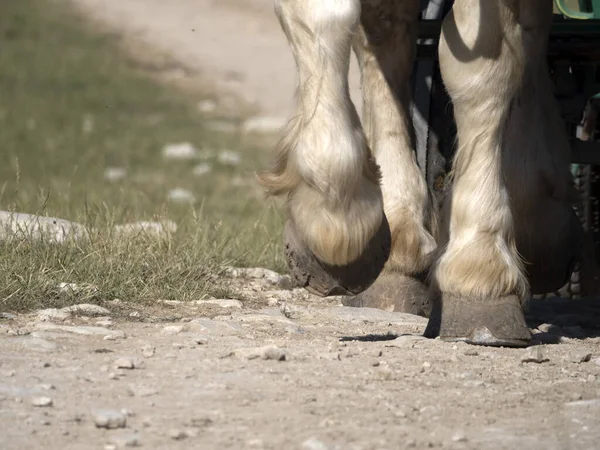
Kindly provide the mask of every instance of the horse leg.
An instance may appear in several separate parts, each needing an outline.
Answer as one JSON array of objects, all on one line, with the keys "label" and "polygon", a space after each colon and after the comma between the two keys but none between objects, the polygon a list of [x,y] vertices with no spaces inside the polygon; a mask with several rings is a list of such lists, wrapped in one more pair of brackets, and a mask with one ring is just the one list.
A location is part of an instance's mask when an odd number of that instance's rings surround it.
[{"label": "horse leg", "polygon": [[428,313],[427,290],[423,282],[427,274],[436,245],[434,237],[435,229],[435,217],[428,188],[417,164],[414,150],[414,136],[410,114],[410,80],[413,64],[419,4],[419,0],[394,1],[390,0],[362,0],[361,26],[353,41],[353,46],[362,72],[363,108],[363,124],[368,141],[381,170],[384,210],[389,223],[392,237],[392,250],[384,271],[372,287],[355,298],[345,301],[346,305],[374,307],[423,315]]},{"label": "horse leg", "polygon": [[458,137],[458,148],[453,164],[453,186],[444,210],[448,242],[434,269],[432,283],[438,294],[426,333],[429,337],[438,333],[443,340],[458,340],[480,345],[527,346],[531,336],[525,321],[522,306],[529,294],[529,287],[515,241],[515,223],[503,166],[503,156],[508,151],[503,137],[511,112],[511,108],[522,85],[525,62],[521,29],[519,22],[519,0],[462,0],[456,2],[443,24],[439,48],[440,66],[444,82],[454,105]]},{"label": "horse leg", "polygon": [[552,20],[552,3],[544,0],[527,0],[520,2],[520,20],[525,57],[525,63],[522,87],[517,93],[506,128],[503,161],[508,188],[513,204],[517,247],[523,258],[532,293],[540,294],[558,291],[568,280],[575,263],[580,255],[583,238],[583,229],[572,208],[576,196],[569,164],[571,159],[569,144],[564,124],[560,116],[553,93],[553,88],[546,61],[548,36]]},{"label": "horse leg", "polygon": [[389,229],[384,214],[379,171],[365,139],[358,116],[349,96],[348,75],[352,36],[358,28],[361,10],[360,0],[276,0],[275,9],[296,61],[299,82],[297,111],[284,132],[273,169],[259,173],[259,180],[269,193],[276,195],[287,194],[289,220],[285,230],[286,252],[292,272],[299,283],[318,295],[356,294],[367,288],[378,276],[389,255],[390,241]]}]

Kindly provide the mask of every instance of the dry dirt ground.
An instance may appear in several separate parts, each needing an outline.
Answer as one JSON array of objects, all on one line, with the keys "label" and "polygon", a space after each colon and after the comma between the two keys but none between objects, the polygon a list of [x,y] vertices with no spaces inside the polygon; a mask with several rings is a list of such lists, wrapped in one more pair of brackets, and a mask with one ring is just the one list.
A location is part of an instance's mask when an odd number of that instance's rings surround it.
[{"label": "dry dirt ground", "polygon": [[[600,337],[600,306],[597,302],[533,304],[529,318],[536,344],[529,349],[480,348],[420,338],[426,322],[422,318],[374,310],[341,307],[339,299],[322,300],[290,287],[287,279],[261,271],[235,274],[225,282],[238,287],[239,300],[185,305],[170,302],[145,308],[113,300],[105,312],[85,309],[75,315],[59,310],[20,316],[0,315],[0,429],[2,450],[51,449],[108,449],[132,446],[161,449],[300,449],[304,450],[434,448],[475,449],[592,449],[600,447]],[[280,116],[289,111],[294,80],[293,62],[271,10],[271,0],[74,0],[96,18],[168,53],[256,104],[261,113]]]},{"label": "dry dirt ground", "polygon": [[544,306],[532,304],[530,320],[536,344],[528,349],[482,348],[421,338],[426,321],[419,317],[364,308],[342,307],[339,298],[323,300],[291,287],[288,279],[266,271],[232,272],[225,280],[237,290],[241,302],[232,299],[185,305],[169,301],[149,309],[113,300],[106,311],[82,310],[75,314],[57,310],[0,319],[0,413],[3,449],[112,449],[135,445],[159,449],[374,449],[431,448],[472,449],[595,449],[600,441],[600,339],[593,327],[600,317],[600,302],[583,303],[553,300]]}]

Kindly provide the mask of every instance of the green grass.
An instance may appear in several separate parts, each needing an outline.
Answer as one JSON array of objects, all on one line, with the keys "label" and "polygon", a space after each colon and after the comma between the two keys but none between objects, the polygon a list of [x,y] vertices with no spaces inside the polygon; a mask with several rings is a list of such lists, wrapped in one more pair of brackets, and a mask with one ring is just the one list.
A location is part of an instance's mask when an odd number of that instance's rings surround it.
[{"label": "green grass", "polygon": [[[195,106],[199,99],[156,81],[122,51],[118,37],[97,31],[57,0],[23,0],[4,2],[0,16],[0,179],[0,209],[59,217],[93,226],[95,237],[85,244],[54,245],[46,243],[0,242],[0,310],[20,310],[81,301],[52,294],[59,282],[92,283],[99,288],[91,300],[100,302],[117,297],[123,300],[184,299],[209,294],[216,288],[212,276],[222,264],[257,265],[283,270],[279,241],[281,218],[272,204],[265,202],[251,175],[264,164],[269,153],[238,135],[213,132]],[[193,176],[191,162],[164,161],[160,153],[165,144],[188,141],[201,149],[233,149],[242,155],[241,165],[233,167],[209,161],[215,169],[204,177]],[[148,238],[124,241],[110,236],[110,228],[116,223],[157,219],[173,219],[180,228],[166,243]],[[183,206],[167,202],[168,190],[179,187],[191,190],[198,200],[194,205]],[[104,180],[104,170],[112,165],[127,169],[126,179],[111,183]],[[238,176],[247,183],[239,187],[231,181]]]}]

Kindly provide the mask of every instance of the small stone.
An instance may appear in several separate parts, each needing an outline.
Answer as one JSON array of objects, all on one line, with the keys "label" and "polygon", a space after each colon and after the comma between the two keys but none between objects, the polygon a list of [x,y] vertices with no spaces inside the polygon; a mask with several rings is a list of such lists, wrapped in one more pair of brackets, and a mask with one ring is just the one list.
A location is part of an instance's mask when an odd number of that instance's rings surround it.
[{"label": "small stone", "polygon": [[107,167],[104,171],[104,179],[109,182],[116,182],[122,180],[126,177],[127,173],[126,169],[122,167]]},{"label": "small stone", "polygon": [[544,333],[552,334],[557,335],[555,334],[560,334],[561,330],[560,327],[557,326],[553,324],[543,323],[537,327],[538,330]]},{"label": "small stone", "polygon": [[457,431],[452,437],[452,441],[455,442],[466,442],[467,440],[467,438],[464,432],[462,431]]},{"label": "small stone", "polygon": [[193,340],[197,345],[204,345],[208,344],[209,340],[208,337],[202,336],[196,336],[198,337],[194,337]]},{"label": "small stone", "polygon": [[169,431],[169,436],[171,439],[178,440],[182,440],[187,438],[188,437],[188,433],[184,430],[177,429],[173,429]]},{"label": "small stone", "polygon": [[37,315],[39,320],[44,321],[63,321],[67,319],[71,316],[70,312],[53,308],[46,309],[37,311]]},{"label": "small stone", "polygon": [[110,436],[109,442],[118,449],[132,447],[136,447],[140,445],[140,440],[138,434],[128,433],[124,434],[119,435],[119,434]]},{"label": "small stone", "polygon": [[136,368],[134,360],[131,358],[125,357],[121,357],[116,360],[114,364],[116,368],[123,369],[131,369],[129,370]]},{"label": "small stone", "polygon": [[75,314],[90,317],[104,316],[108,316],[112,313],[107,309],[102,307],[94,304],[78,304],[70,307],[62,308],[61,311],[64,311],[70,314]]},{"label": "small stone", "polygon": [[6,312],[0,312],[0,319],[7,320],[12,320],[16,319],[17,316],[14,314]]},{"label": "small stone", "polygon": [[180,143],[170,144],[165,146],[162,151],[162,155],[164,159],[179,160],[188,160],[197,158],[198,154],[198,150],[195,146],[188,142],[182,142]]},{"label": "small stone", "polygon": [[213,305],[218,306],[222,308],[229,309],[242,309],[243,305],[241,301],[237,300],[227,299],[211,299],[207,300],[197,300],[193,302],[196,306],[209,305]]},{"label": "small stone", "polygon": [[146,345],[142,347],[142,355],[147,358],[150,358],[154,356],[155,354],[155,347],[151,345]]},{"label": "small stone", "polygon": [[521,360],[522,363],[542,363],[550,360],[544,356],[543,350],[541,346],[533,346],[526,349],[525,354],[522,355]]},{"label": "small stone", "polygon": [[263,359],[267,360],[284,361],[286,360],[286,355],[285,350],[281,349],[276,346],[266,346],[268,347],[263,347],[261,355]]},{"label": "small stone", "polygon": [[171,325],[163,327],[162,332],[163,334],[170,335],[175,335],[180,333],[184,331],[185,329],[186,328],[182,325]]},{"label": "small stone", "polygon": [[198,177],[210,173],[213,169],[211,164],[207,163],[200,163],[193,168],[192,173],[193,175]]},{"label": "small stone", "polygon": [[431,367],[431,363],[426,361],[422,365],[423,369],[430,369]]},{"label": "small stone", "polygon": [[180,188],[176,188],[169,191],[168,196],[169,200],[178,203],[195,203],[196,199],[192,192],[186,189]]},{"label": "small stone", "polygon": [[32,405],[36,407],[49,407],[53,406],[53,400],[49,397],[41,396],[43,397],[34,397],[31,402]]},{"label": "small stone", "polygon": [[326,443],[319,439],[315,437],[311,437],[303,442],[301,446],[302,450],[329,450],[330,448]]},{"label": "small stone", "polygon": [[233,165],[231,166],[239,165],[241,161],[241,155],[237,152],[229,150],[222,150],[218,155],[217,159],[221,164],[226,165]]},{"label": "small stone", "polygon": [[588,362],[591,360],[592,354],[588,352],[578,352],[571,355],[571,361],[574,363],[583,363]]},{"label": "small stone", "polygon": [[464,351],[464,355],[469,356],[478,356],[479,354],[479,352],[474,348],[468,348]]},{"label": "small stone", "polygon": [[59,331],[82,335],[97,335],[110,336],[116,339],[125,338],[125,333],[122,331],[108,329],[103,327],[85,326],[70,326],[47,323],[38,323],[34,327],[40,331]]},{"label": "small stone", "polygon": [[248,119],[244,122],[242,126],[242,131],[245,133],[278,133],[285,125],[287,121],[286,117],[277,117],[259,116]]},{"label": "small stone", "polygon": [[198,102],[197,107],[198,111],[202,113],[210,113],[215,111],[217,107],[217,103],[214,100],[206,99]]},{"label": "small stone", "polygon": [[98,428],[114,429],[121,428],[125,428],[127,421],[127,416],[122,413],[118,411],[104,410],[100,410],[93,412],[94,425]]}]

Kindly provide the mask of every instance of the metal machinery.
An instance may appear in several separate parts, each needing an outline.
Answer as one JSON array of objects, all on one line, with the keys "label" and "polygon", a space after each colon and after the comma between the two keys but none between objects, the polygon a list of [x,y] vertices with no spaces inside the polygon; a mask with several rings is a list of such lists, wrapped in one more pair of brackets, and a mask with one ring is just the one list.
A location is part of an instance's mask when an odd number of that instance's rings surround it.
[{"label": "metal machinery", "polygon": [[[554,93],[560,107],[572,144],[572,170],[581,196],[576,211],[583,224],[586,234],[585,254],[572,276],[571,281],[558,292],[544,295],[575,298],[600,294],[600,0],[575,0],[554,0],[554,20],[550,37],[548,59],[551,76],[554,82]],[[436,197],[439,202],[448,186],[447,181],[455,143],[455,128],[450,100],[445,91],[437,63],[437,46],[440,34],[442,19],[451,8],[452,0],[421,0],[422,14],[419,24],[419,38],[417,42],[417,57],[413,72],[413,116],[416,138],[417,161]]]}]

